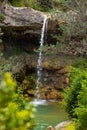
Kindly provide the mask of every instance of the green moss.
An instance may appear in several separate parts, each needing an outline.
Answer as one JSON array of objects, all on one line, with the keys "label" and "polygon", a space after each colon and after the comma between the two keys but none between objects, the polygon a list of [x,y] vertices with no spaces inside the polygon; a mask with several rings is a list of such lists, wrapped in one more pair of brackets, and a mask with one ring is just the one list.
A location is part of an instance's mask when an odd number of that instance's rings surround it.
[{"label": "green moss", "polygon": [[5,16],[4,15],[0,13],[0,22],[3,22],[5,20]]}]

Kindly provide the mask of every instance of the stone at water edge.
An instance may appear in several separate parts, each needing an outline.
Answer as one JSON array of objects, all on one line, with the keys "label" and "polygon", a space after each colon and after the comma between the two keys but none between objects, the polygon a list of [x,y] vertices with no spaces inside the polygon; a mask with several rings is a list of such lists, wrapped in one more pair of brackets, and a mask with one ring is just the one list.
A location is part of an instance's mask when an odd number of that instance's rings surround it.
[{"label": "stone at water edge", "polygon": [[67,120],[67,121],[60,122],[59,124],[55,126],[55,130],[60,130],[58,129],[65,128],[69,123],[73,123],[72,122],[71,120]]},{"label": "stone at water edge", "polygon": [[55,130],[52,126],[48,126],[47,129],[48,130]]},{"label": "stone at water edge", "polygon": [[73,123],[72,122],[71,120],[69,120],[61,122],[53,128],[52,126],[48,126],[47,129],[48,130],[61,130],[59,129],[64,130],[65,130],[65,128],[69,123]]}]

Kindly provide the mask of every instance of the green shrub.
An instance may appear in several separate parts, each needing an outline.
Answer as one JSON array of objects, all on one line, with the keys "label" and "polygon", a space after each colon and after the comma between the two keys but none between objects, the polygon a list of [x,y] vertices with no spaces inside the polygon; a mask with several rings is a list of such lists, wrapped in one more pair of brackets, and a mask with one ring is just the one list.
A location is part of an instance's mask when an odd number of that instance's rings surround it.
[{"label": "green shrub", "polygon": [[54,6],[57,6],[53,9],[55,10],[51,12],[52,16],[54,19],[58,19],[59,23],[62,23],[60,24],[59,25],[62,30],[62,32],[63,32],[61,37],[57,36],[58,41],[65,44],[70,44],[68,45],[73,46],[73,42],[75,41],[79,42],[78,41],[82,43],[82,44],[85,43],[86,45],[87,41],[87,19],[86,21],[87,17],[87,0],[84,0],[84,3],[83,0],[54,0]]},{"label": "green shrub", "polygon": [[34,76],[28,76],[25,78],[29,81],[29,85],[28,89],[36,89],[36,85]]},{"label": "green shrub", "polygon": [[53,8],[53,0],[37,0],[37,4],[38,4],[42,11],[47,11]]},{"label": "green shrub", "polygon": [[14,6],[20,7],[24,6],[24,0],[9,0],[10,3]]},{"label": "green shrub", "polygon": [[75,122],[75,126],[76,130],[87,130],[87,70],[85,67],[82,71],[82,68],[72,68],[72,70],[70,76],[71,76],[70,79],[71,83],[69,84],[71,84],[69,89],[68,90],[65,95],[66,106],[66,110],[69,114],[70,117],[74,117]]},{"label": "green shrub", "polygon": [[86,79],[82,80],[82,89],[78,96],[78,106],[75,110],[75,114],[77,115],[77,119],[75,120],[76,124],[76,130],[87,130],[87,71],[85,74],[85,78]]},{"label": "green shrub", "polygon": [[[21,100],[17,100],[18,97],[15,92],[16,82],[14,81],[13,80],[10,74],[6,72],[4,80],[1,82],[0,87],[0,130],[26,130],[30,129],[32,130],[34,126],[34,116],[33,111],[34,113],[34,108],[32,103],[28,103],[22,99],[22,96],[21,99],[22,102],[19,101]],[[22,105],[20,105],[21,103]],[[23,105],[23,107],[21,106]]]},{"label": "green shrub", "polygon": [[87,59],[86,59],[82,57],[80,57],[76,58],[73,62],[73,66],[76,68],[78,68],[82,69],[87,68]]},{"label": "green shrub", "polygon": [[14,6],[20,6],[18,7],[23,6],[29,7],[42,11],[48,11],[51,7],[52,9],[52,2],[49,0],[7,0]]},{"label": "green shrub", "polygon": [[76,117],[77,116],[74,112],[75,108],[79,107],[78,106],[78,97],[79,93],[82,89],[82,84],[84,80],[87,80],[87,76],[86,78],[87,74],[86,76],[87,70],[82,70],[79,68],[72,68],[70,75],[70,87],[66,92],[65,96],[66,106],[66,110],[69,114],[70,117]]}]

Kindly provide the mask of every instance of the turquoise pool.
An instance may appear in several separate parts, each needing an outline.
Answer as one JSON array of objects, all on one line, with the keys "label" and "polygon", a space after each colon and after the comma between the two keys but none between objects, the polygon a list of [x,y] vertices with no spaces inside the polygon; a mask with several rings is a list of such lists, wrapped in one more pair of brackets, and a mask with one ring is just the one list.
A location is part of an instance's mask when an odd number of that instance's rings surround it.
[{"label": "turquoise pool", "polygon": [[68,119],[67,113],[65,112],[64,107],[56,102],[46,102],[46,103],[42,105],[40,104],[38,104],[36,108],[37,108],[37,110],[35,116],[36,123],[37,125],[34,130],[46,130],[47,126],[51,125],[54,126],[58,124],[60,122],[64,121]]}]

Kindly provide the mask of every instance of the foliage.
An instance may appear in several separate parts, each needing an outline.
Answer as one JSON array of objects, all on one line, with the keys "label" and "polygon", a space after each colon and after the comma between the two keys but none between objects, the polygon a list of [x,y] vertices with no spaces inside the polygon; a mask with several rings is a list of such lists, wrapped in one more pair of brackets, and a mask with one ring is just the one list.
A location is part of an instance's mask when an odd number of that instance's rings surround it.
[{"label": "foliage", "polygon": [[58,41],[55,45],[50,44],[52,45],[44,45],[44,46],[39,48],[36,50],[35,51],[35,52],[39,52],[42,51],[43,53],[43,55],[50,55],[50,56],[58,54],[59,51],[62,51],[63,48],[62,43],[61,45]]},{"label": "foliage", "polygon": [[3,22],[5,19],[4,15],[0,13],[0,22]]},{"label": "foliage", "polygon": [[5,77],[3,81],[1,82],[0,87],[0,130],[23,130],[32,129],[34,124],[34,118],[33,111],[34,113],[34,108],[32,104],[33,103],[28,103],[24,102],[24,103],[22,102],[23,103],[23,107],[21,106],[21,108],[18,102],[20,102],[20,104],[22,103],[16,99],[18,97],[15,92],[16,82],[14,81],[13,80],[10,74],[7,72],[5,75]]},{"label": "foliage", "polygon": [[69,123],[66,127],[66,130],[75,130],[74,124],[73,123]]},{"label": "foliage", "polygon": [[[63,32],[62,36],[58,37],[60,36],[57,36],[57,40],[61,43],[67,44],[67,43],[71,45],[72,45],[73,41],[78,41],[82,43],[83,45],[83,40],[86,45],[87,39],[87,24],[86,26],[87,22],[87,1],[85,0],[84,1],[83,3],[83,0],[54,0],[54,5],[57,6],[57,8],[54,7],[53,11],[52,9],[50,13],[52,17],[52,18],[57,19],[59,23],[59,25]],[[62,9],[58,8],[58,7],[59,4]]]},{"label": "foliage", "polygon": [[86,24],[87,14],[86,15],[87,10],[87,6],[85,5],[87,5],[87,1],[85,0],[84,1],[83,3],[83,0],[73,0],[75,1],[71,0],[68,0],[67,5],[68,8],[72,10],[71,15],[73,11],[74,16],[72,21],[71,19],[71,23],[69,28],[71,36],[71,38],[74,38],[76,40],[77,37],[77,40],[83,40],[83,39],[87,40],[86,37],[87,28]]},{"label": "foliage", "polygon": [[24,6],[29,7],[29,6],[33,8],[38,10],[45,11],[50,10],[48,9],[53,7],[51,7],[52,5],[51,4],[53,3],[49,0],[7,0],[14,6]]},{"label": "foliage", "polygon": [[75,108],[78,107],[78,97],[79,93],[82,89],[82,86],[84,79],[86,82],[87,78],[87,73],[86,75],[87,71],[87,70],[82,70],[79,68],[72,68],[70,75],[70,87],[66,92],[65,96],[66,106],[66,110],[69,114],[69,116],[74,117],[78,116],[74,113]]},{"label": "foliage", "polygon": [[[6,60],[3,56],[3,53],[0,53],[0,76],[2,77],[5,72],[10,71],[10,70],[12,67],[12,66],[14,63],[15,58],[11,57],[7,59]],[[0,78],[0,80],[1,80],[1,79]]]},{"label": "foliage", "polygon": [[38,4],[40,8],[41,6],[41,10],[44,11],[48,11],[48,10],[53,8],[53,0],[37,0],[37,4]]},{"label": "foliage", "polygon": [[35,89],[36,87],[35,80],[34,76],[27,76],[25,79],[29,81],[29,87],[28,85],[29,88],[27,89]]},{"label": "foliage", "polygon": [[0,77],[2,77],[4,73],[8,71],[12,73],[12,75],[14,78],[15,79],[20,83],[23,83],[23,87],[29,89],[34,89],[35,87],[35,81],[36,77],[34,76],[28,76],[26,73],[27,69],[26,71],[27,68],[25,64],[25,63],[29,63],[28,64],[32,61],[31,60],[30,61],[31,57],[33,61],[33,56],[28,55],[24,53],[18,55],[14,55],[8,58],[5,58],[3,55],[3,53],[0,53]]},{"label": "foliage", "polygon": [[[15,74],[15,73],[20,71],[20,70],[23,66],[25,61],[23,57],[19,54],[17,54],[17,48],[16,51],[16,55],[8,56],[10,57],[5,57],[4,55],[5,54],[1,52],[0,55],[0,78],[1,76],[0,81],[5,72],[8,72],[6,71],[13,73],[11,74]],[[7,53],[6,53],[6,56],[9,54]],[[23,55],[23,54],[22,53],[22,55]],[[23,61],[23,62],[22,63],[22,61]]]},{"label": "foliage", "polygon": [[87,130],[87,73],[85,73],[85,78],[86,79],[82,80],[82,89],[78,96],[78,106],[75,110],[75,114],[77,115],[77,119],[75,120],[76,124],[76,130]]},{"label": "foliage", "polygon": [[23,0],[9,0],[10,3],[14,6],[20,7],[25,6],[26,0],[25,1]]},{"label": "foliage", "polygon": [[87,68],[87,59],[86,59],[82,57],[79,57],[75,59],[73,63],[73,67],[82,69]]},{"label": "foliage", "polygon": [[66,110],[69,114],[69,116],[74,117],[75,122],[75,126],[76,130],[87,130],[87,69],[85,68],[74,68],[76,67],[72,68],[71,75],[70,73],[70,78],[71,84],[70,82],[70,87],[66,92],[65,96],[66,106]]},{"label": "foliage", "polygon": [[17,103],[19,107],[19,111],[20,110],[24,109],[26,105],[26,101],[23,96],[23,92],[21,88],[17,88],[16,92],[13,98],[13,101]]},{"label": "foliage", "polygon": [[36,1],[37,0],[29,0],[28,2],[30,7],[37,10],[42,10],[42,9]]}]

